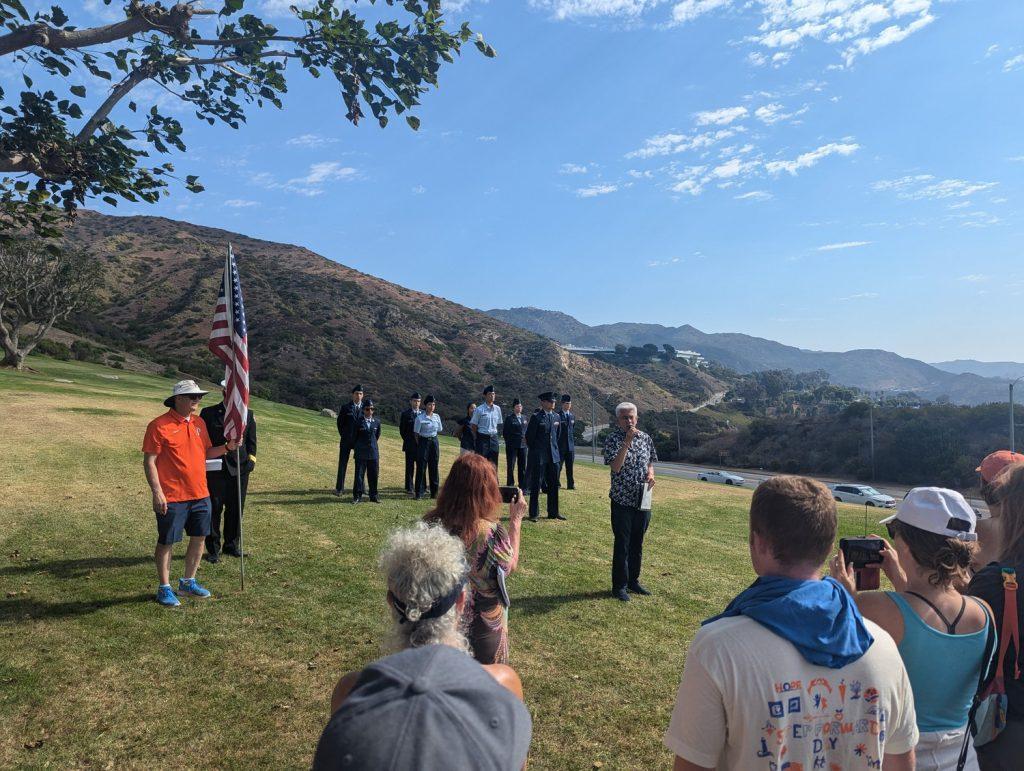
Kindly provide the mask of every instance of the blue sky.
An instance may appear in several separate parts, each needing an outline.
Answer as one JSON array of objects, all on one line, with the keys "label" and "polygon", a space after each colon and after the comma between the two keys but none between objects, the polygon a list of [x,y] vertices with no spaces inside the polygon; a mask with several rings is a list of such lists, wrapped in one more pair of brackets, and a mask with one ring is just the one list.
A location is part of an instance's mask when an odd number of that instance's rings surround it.
[{"label": "blue sky", "polygon": [[[1021,203],[1024,190],[1024,36],[1024,4],[991,0],[463,0],[449,4],[451,22],[468,20],[499,52],[493,61],[470,50],[442,72],[441,88],[425,97],[419,133],[397,121],[384,131],[369,123],[352,127],[329,80],[312,81],[294,69],[285,111],[254,112],[240,132],[186,120],[188,158],[173,158],[180,171],[199,174],[208,192],[196,196],[179,189],[157,206],[120,206],[116,212],[159,214],[304,246],[360,270],[477,308],[529,305],[563,311],[589,323],[639,321],[750,333],[813,349],[883,348],[932,361],[948,358],[1024,359],[1018,327],[1024,298]],[[281,12],[289,2],[249,0],[246,6]],[[111,10],[85,0],[97,19]],[[176,107],[154,89],[144,95]]]}]

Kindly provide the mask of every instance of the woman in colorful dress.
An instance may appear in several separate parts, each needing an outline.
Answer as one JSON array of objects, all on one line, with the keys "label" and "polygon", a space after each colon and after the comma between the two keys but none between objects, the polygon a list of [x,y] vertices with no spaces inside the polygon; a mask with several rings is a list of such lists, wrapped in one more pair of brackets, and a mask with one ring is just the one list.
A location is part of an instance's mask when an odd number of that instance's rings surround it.
[{"label": "woman in colorful dress", "polygon": [[527,507],[521,491],[509,505],[509,525],[507,529],[500,521],[502,500],[494,465],[481,455],[469,454],[460,457],[454,462],[437,499],[437,507],[424,517],[425,521],[439,523],[452,535],[460,539],[466,547],[471,595],[465,606],[463,619],[474,657],[482,664],[507,664],[509,658],[508,599],[504,589],[504,577],[513,572],[518,565],[521,525]]}]

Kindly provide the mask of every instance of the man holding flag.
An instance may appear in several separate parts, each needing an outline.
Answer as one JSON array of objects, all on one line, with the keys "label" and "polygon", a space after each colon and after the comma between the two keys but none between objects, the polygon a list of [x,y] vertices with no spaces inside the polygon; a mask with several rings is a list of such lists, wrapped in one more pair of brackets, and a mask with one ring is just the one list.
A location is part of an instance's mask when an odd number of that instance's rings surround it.
[{"label": "man holding flag", "polygon": [[[223,435],[226,442],[234,442],[234,468],[239,471],[242,467],[238,446],[242,443],[249,421],[249,364],[247,342],[247,325],[237,266],[229,245],[221,286],[214,313],[211,333],[208,344],[210,351],[225,364],[225,377],[223,383]],[[240,558],[241,583],[244,590],[244,558],[241,516],[243,501],[242,473],[236,473],[233,478],[235,484],[234,495],[238,513],[237,554]],[[225,490],[228,495],[233,491]]]}]

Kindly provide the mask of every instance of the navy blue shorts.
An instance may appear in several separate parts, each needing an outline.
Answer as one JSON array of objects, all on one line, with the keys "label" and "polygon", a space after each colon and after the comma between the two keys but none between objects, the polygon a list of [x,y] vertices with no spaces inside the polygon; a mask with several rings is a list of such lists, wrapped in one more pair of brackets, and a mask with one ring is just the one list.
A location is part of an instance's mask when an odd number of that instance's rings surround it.
[{"label": "navy blue shorts", "polygon": [[210,497],[188,501],[167,503],[167,512],[163,515],[157,515],[156,520],[158,535],[158,544],[165,545],[170,545],[181,541],[185,532],[190,536],[206,536],[210,534],[211,522],[211,504]]}]

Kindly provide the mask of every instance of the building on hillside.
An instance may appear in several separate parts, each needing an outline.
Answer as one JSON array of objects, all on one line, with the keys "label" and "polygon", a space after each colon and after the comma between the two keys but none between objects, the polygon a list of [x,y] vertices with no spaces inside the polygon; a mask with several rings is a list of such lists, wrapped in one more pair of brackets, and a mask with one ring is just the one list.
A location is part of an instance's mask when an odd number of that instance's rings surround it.
[{"label": "building on hillside", "polygon": [[570,344],[560,344],[561,349],[583,356],[593,356],[599,354],[612,354],[616,351],[612,348],[585,346],[577,346]]},{"label": "building on hillside", "polygon": [[676,350],[676,358],[681,359],[694,366],[699,366],[705,364],[706,362],[705,358],[698,352],[690,350]]}]

